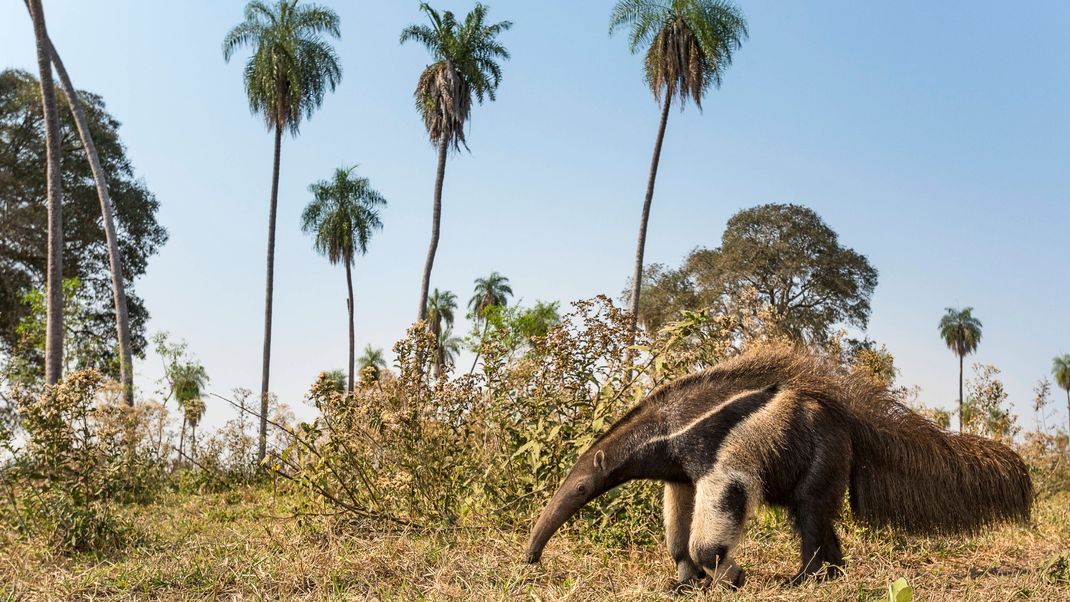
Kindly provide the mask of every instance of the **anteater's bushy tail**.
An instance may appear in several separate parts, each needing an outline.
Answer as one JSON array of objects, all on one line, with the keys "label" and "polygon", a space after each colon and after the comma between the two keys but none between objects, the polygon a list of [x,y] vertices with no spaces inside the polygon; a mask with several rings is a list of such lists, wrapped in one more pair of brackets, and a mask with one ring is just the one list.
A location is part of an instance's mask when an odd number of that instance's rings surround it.
[{"label": "anteater's bushy tail", "polygon": [[999,442],[973,435],[948,433],[930,421],[891,399],[885,393],[871,390],[879,399],[853,399],[854,417],[851,436],[854,450],[850,487],[850,504],[855,517],[870,525],[895,527],[909,532],[930,533],[968,532],[998,521],[1028,520],[1033,497],[1033,487],[1026,465],[1014,451]]},{"label": "anteater's bushy tail", "polygon": [[1028,520],[1034,493],[1026,465],[1012,449],[998,442],[978,436],[951,434],[900,403],[887,387],[862,374],[846,374],[837,364],[792,346],[770,345],[751,350],[706,372],[702,378],[736,383],[740,387],[759,388],[776,382],[810,398],[823,401],[826,408],[839,414],[840,422],[849,432],[853,450],[850,483],[850,502],[855,518],[873,526],[890,526],[911,532],[928,533],[969,532],[1000,521]]}]

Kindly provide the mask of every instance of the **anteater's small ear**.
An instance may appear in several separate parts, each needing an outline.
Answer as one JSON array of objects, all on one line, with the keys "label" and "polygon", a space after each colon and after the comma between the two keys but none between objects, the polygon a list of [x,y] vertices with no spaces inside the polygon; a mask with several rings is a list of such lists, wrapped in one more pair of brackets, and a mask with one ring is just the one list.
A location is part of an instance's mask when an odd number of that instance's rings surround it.
[{"label": "anteater's small ear", "polygon": [[601,471],[605,471],[605,453],[601,450],[597,450],[594,459],[594,464],[597,469]]}]

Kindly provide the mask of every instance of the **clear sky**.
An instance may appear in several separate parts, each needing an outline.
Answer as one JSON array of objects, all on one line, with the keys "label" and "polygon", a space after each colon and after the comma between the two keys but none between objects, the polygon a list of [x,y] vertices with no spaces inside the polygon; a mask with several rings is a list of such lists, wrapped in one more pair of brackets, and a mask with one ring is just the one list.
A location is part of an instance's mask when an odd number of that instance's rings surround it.
[{"label": "clear sky", "polygon": [[[957,360],[938,337],[936,325],[946,306],[972,305],[986,328],[976,361],[998,365],[1019,414],[1031,425],[1031,387],[1049,373],[1052,356],[1070,351],[1070,45],[1067,41],[1070,3],[1054,0],[1009,4],[986,1],[781,2],[741,0],[752,33],[723,81],[698,110],[671,113],[647,242],[647,261],[676,263],[693,247],[717,245],[727,218],[739,209],[769,202],[796,202],[812,207],[881,273],[868,334],[894,352],[903,384],[918,384],[927,403],[950,408],[957,396]],[[474,279],[496,269],[508,276],[519,299],[568,301],[605,292],[617,298],[631,272],[637,224],[659,114],[624,38],[606,35],[611,1],[493,0],[489,17],[515,21],[502,39],[512,52],[496,102],[475,108],[468,139],[472,152],[451,157],[446,172],[441,240],[431,286],[453,290],[466,302]],[[225,32],[243,18],[240,1],[163,2],[44,0],[50,32],[77,86],[101,94],[117,119],[137,172],[157,195],[170,240],[135,287],[152,312],[149,331],[166,330],[186,340],[208,369],[213,391],[260,387],[265,238],[273,140],[260,119],[249,114],[240,76],[245,53],[226,65],[219,46]],[[316,255],[298,226],[310,183],[354,163],[388,200],[383,229],[355,266],[357,342],[389,349],[414,318],[429,229],[435,158],[410,94],[428,58],[422,46],[398,44],[400,29],[423,18],[416,1],[326,2],[341,15],[343,81],[295,139],[284,139],[281,171],[272,388],[296,410],[318,370],[343,367],[346,356],[344,271]],[[21,1],[0,2],[0,66],[36,70],[32,28]],[[150,392],[161,372],[152,356],[138,366],[138,384]],[[230,411],[209,402],[207,422],[219,423]],[[466,13],[471,2],[436,1],[438,7]],[[1066,424],[1065,402],[1059,391],[1054,418]]]}]

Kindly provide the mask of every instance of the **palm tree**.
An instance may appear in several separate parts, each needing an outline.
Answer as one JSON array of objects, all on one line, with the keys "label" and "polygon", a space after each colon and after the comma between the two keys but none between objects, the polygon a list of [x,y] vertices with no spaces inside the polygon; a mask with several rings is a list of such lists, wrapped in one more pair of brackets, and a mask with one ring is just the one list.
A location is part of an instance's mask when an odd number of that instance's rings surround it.
[{"label": "palm tree", "polygon": [[436,344],[435,367],[435,377],[439,379],[443,378],[449,370],[451,370],[455,364],[461,348],[462,341],[459,337],[453,336],[452,324],[440,332],[437,338]]},{"label": "palm tree", "polygon": [[427,299],[426,316],[429,331],[435,338],[436,346],[434,359],[437,376],[444,372],[445,362],[442,346],[444,340],[444,333],[451,330],[454,322],[457,305],[456,295],[450,291],[440,291],[437,287]]},{"label": "palm tree", "polygon": [[45,384],[56,384],[62,376],[64,320],[63,309],[64,305],[62,279],[63,265],[62,194],[61,154],[58,112],[52,75],[51,49],[41,0],[27,0],[33,24],[40,80],[45,136],[46,158],[48,232],[47,274],[46,279],[47,298],[45,352]]},{"label": "palm tree", "polygon": [[372,381],[378,381],[382,370],[387,367],[382,348],[373,348],[369,343],[366,347],[363,353],[357,361],[358,369],[358,373],[361,374],[362,380],[367,377]]},{"label": "palm tree", "polygon": [[[504,307],[507,303],[507,298],[513,294],[508,278],[495,271],[485,278],[479,278],[475,280],[474,293],[468,304],[469,310],[477,324],[482,321],[483,327],[481,339],[485,338],[489,323],[486,313],[491,307]],[[474,371],[479,359],[481,349],[477,348],[476,356],[469,374]]]},{"label": "palm tree", "polygon": [[1058,386],[1066,391],[1067,395],[1068,429],[1068,433],[1070,433],[1070,354],[1067,354],[1053,359],[1052,372]]},{"label": "palm tree", "polygon": [[209,381],[209,378],[203,366],[193,360],[182,364],[175,363],[168,367],[169,376],[171,384],[171,393],[174,397],[183,415],[183,423],[180,433],[180,440],[179,455],[180,461],[184,456],[184,445],[185,433],[190,416],[191,409],[187,407],[191,401],[200,399],[203,391]]},{"label": "palm tree", "polygon": [[282,132],[287,130],[296,137],[302,118],[309,118],[322,103],[327,91],[333,91],[339,82],[342,74],[338,56],[322,35],[340,39],[339,17],[330,9],[314,5],[298,6],[298,0],[280,0],[272,7],[258,0],[254,0],[245,5],[245,20],[226,35],[222,44],[224,59],[228,62],[238,49],[245,46],[252,46],[254,50],[245,67],[244,81],[251,111],[262,115],[268,128],[274,131],[274,155],[268,226],[264,340],[262,368],[261,411],[258,457],[261,461],[266,453],[266,440],[270,362],[275,235]]},{"label": "palm tree", "polygon": [[400,37],[401,43],[413,40],[423,44],[432,55],[435,62],[424,69],[419,78],[414,96],[432,144],[438,147],[437,173],[435,181],[431,240],[423,274],[418,311],[418,320],[426,320],[429,283],[439,239],[442,191],[447,154],[450,149],[459,151],[461,145],[466,146],[464,126],[470,118],[473,95],[480,105],[488,98],[493,101],[502,76],[499,60],[509,59],[509,51],[495,38],[513,25],[508,21],[491,24],[485,24],[488,7],[478,3],[460,24],[452,12],[446,11],[441,14],[424,2],[419,6],[429,18],[431,25],[411,25],[403,30]]},{"label": "palm tree", "polygon": [[386,201],[376,190],[372,189],[368,179],[354,175],[355,167],[337,169],[332,180],[323,180],[310,186],[314,199],[305,209],[302,216],[302,230],[315,236],[315,250],[327,257],[331,264],[344,263],[348,295],[347,300],[349,344],[347,393],[353,390],[355,357],[354,302],[352,279],[352,267],[355,254],[364,255],[373,232],[382,228],[378,208],[386,206]]},{"label": "palm tree", "polygon": [[200,398],[188,400],[182,405],[184,420],[189,424],[191,431],[191,441],[190,456],[195,458],[196,450],[196,430],[199,423],[205,412],[206,408],[204,400]]},{"label": "palm tree", "polygon": [[702,97],[711,85],[720,87],[724,73],[748,34],[746,22],[740,10],[727,0],[619,0],[612,11],[610,22],[610,34],[625,26],[630,26],[630,49],[633,54],[648,46],[645,57],[645,77],[656,101],[661,103],[661,118],[648,177],[648,182],[641,218],[630,302],[631,328],[635,329],[638,312],[646,234],[659,160],[671,102],[678,98],[682,111],[689,96],[700,110]]},{"label": "palm tree", "polygon": [[962,432],[963,426],[963,381],[964,357],[976,350],[982,335],[982,325],[981,321],[972,316],[973,307],[967,307],[963,309],[946,308],[946,313],[939,322],[939,333],[947,345],[959,358],[960,362],[959,385],[959,416],[960,420],[959,431]]},{"label": "palm tree", "polygon": [[81,100],[51,40],[46,39],[51,59],[70,108],[84,149],[87,155],[101,205],[102,219],[108,251],[112,282],[113,302],[115,307],[117,335],[120,354],[120,381],[123,387],[124,401],[131,407],[134,403],[133,388],[132,351],[126,294],[114,218],[113,205],[108,191],[106,179]]}]

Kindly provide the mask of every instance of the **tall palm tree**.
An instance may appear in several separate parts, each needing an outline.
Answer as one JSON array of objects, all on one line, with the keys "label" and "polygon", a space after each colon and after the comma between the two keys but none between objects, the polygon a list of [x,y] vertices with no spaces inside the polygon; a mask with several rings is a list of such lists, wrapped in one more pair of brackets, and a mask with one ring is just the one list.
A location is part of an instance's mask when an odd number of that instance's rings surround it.
[{"label": "tall palm tree", "polygon": [[45,384],[56,384],[62,376],[64,320],[63,312],[64,300],[62,281],[63,263],[62,199],[61,154],[58,112],[52,75],[51,49],[41,0],[27,0],[34,30],[41,91],[45,134],[46,159],[48,231],[47,236],[48,245],[46,286],[47,292],[46,313],[45,364]]},{"label": "tall palm tree", "polygon": [[327,91],[333,91],[341,79],[342,71],[336,52],[323,36],[340,38],[339,17],[332,10],[312,4],[298,6],[298,0],[280,0],[271,6],[259,0],[254,0],[245,5],[245,20],[230,31],[225,37],[222,45],[224,58],[228,62],[238,49],[247,46],[253,47],[253,52],[244,69],[244,83],[251,111],[262,115],[268,128],[274,131],[274,154],[268,225],[264,342],[262,366],[261,411],[258,458],[262,460],[266,452],[266,440],[270,362],[275,236],[282,134],[285,129],[297,136],[302,118],[309,118],[322,103]]},{"label": "tall palm tree", "polygon": [[428,298],[426,310],[426,319],[430,333],[435,337],[436,346],[434,360],[437,377],[444,372],[445,360],[442,344],[448,337],[445,333],[451,330],[454,323],[457,298],[453,292],[447,290],[443,292],[436,288]]},{"label": "tall palm tree", "polygon": [[611,13],[610,34],[623,27],[630,27],[630,49],[633,54],[647,46],[645,58],[645,77],[656,101],[661,103],[661,117],[652,159],[641,217],[629,310],[632,330],[636,329],[647,227],[659,161],[671,103],[677,98],[682,111],[689,96],[700,110],[702,98],[711,85],[720,87],[724,73],[748,34],[746,21],[741,11],[728,0],[619,0]]},{"label": "tall palm tree", "polygon": [[1058,386],[1066,391],[1067,395],[1068,429],[1068,433],[1070,433],[1070,354],[1067,354],[1053,359],[1052,372]]},{"label": "tall palm tree", "polygon": [[302,230],[315,236],[315,250],[327,257],[331,264],[344,263],[348,295],[347,300],[349,344],[347,392],[353,390],[355,358],[354,306],[352,267],[356,254],[364,255],[373,232],[383,228],[378,209],[386,205],[386,201],[379,192],[371,188],[368,178],[355,176],[355,167],[338,168],[332,180],[323,180],[310,186],[314,199],[302,213]]},{"label": "tall palm tree", "polygon": [[[468,304],[469,310],[478,325],[482,321],[483,327],[481,339],[485,338],[489,323],[486,313],[491,307],[504,307],[507,303],[508,298],[513,294],[508,278],[495,271],[487,277],[475,279],[474,293]],[[479,359],[481,349],[477,348],[477,352],[471,368],[470,375],[474,371]]]},{"label": "tall palm tree", "polygon": [[372,381],[377,381],[381,373],[387,366],[384,356],[383,350],[379,348],[373,348],[369,343],[357,361],[358,369],[358,373],[361,374],[362,382],[365,377],[370,377]]},{"label": "tall palm tree", "polygon": [[946,313],[940,321],[939,326],[940,335],[947,345],[958,357],[960,361],[959,386],[959,432],[963,431],[963,383],[964,357],[976,350],[982,335],[982,322],[972,315],[973,307],[967,307],[962,309],[946,308]]},{"label": "tall palm tree", "polygon": [[488,9],[484,4],[477,4],[461,24],[450,10],[440,13],[424,2],[419,6],[429,18],[430,25],[411,25],[403,30],[400,37],[401,44],[411,40],[424,44],[436,62],[423,69],[414,94],[417,109],[421,114],[431,142],[438,148],[437,172],[434,191],[432,228],[431,239],[423,273],[418,311],[418,320],[426,320],[428,293],[431,273],[439,240],[442,190],[447,154],[451,148],[457,152],[463,144],[467,148],[463,126],[470,120],[473,95],[480,105],[487,99],[493,101],[502,76],[499,60],[509,59],[509,53],[496,37],[512,27],[510,20],[487,25],[485,21]]}]

